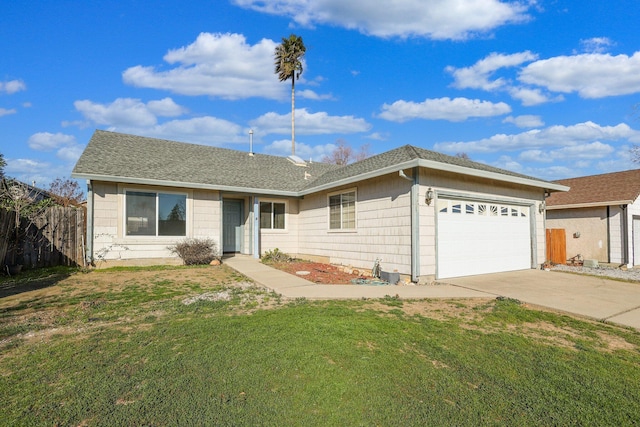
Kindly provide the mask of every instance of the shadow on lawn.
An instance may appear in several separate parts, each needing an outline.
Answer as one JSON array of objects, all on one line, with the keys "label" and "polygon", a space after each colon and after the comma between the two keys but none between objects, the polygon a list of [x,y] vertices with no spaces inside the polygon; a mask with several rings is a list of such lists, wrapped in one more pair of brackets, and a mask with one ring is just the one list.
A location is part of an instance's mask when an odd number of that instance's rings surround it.
[{"label": "shadow on lawn", "polygon": [[57,269],[39,269],[26,271],[14,276],[0,276],[0,298],[4,298],[10,296],[32,291],[46,288],[54,285],[70,276],[76,270],[65,268],[64,270],[56,268]]}]

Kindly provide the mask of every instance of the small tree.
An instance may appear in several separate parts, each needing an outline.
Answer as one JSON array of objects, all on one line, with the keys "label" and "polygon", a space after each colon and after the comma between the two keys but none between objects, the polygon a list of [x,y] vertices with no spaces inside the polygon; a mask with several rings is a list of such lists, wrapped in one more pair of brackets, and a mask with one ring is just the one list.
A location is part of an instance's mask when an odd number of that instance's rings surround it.
[{"label": "small tree", "polygon": [[49,206],[53,205],[53,201],[47,197],[44,198],[41,191],[24,183],[14,180],[3,179],[0,191],[0,207],[10,212],[14,212],[14,222],[11,236],[7,236],[12,255],[11,264],[15,265],[23,261],[22,254],[26,236],[29,235],[29,229],[36,224],[37,221],[42,218]]},{"label": "small tree", "polygon": [[77,181],[68,179],[56,178],[50,185],[48,190],[51,196],[57,204],[67,207],[71,205],[78,205],[84,200],[84,194]]},{"label": "small tree", "polygon": [[343,139],[338,139],[336,148],[328,155],[321,160],[325,163],[330,163],[340,165],[346,165],[350,163],[362,160],[370,156],[369,151],[369,144],[362,145],[357,152]]},{"label": "small tree", "polygon": [[4,179],[4,168],[5,168],[7,164],[2,153],[0,153],[0,180]]}]

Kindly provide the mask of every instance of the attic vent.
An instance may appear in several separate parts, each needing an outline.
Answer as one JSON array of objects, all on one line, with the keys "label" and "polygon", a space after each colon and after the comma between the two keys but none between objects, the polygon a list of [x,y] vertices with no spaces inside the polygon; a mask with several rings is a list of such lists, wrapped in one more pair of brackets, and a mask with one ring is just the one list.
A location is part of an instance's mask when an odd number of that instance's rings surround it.
[{"label": "attic vent", "polygon": [[289,161],[298,166],[307,166],[306,162],[301,158],[297,156],[293,155],[291,155],[287,157]]}]

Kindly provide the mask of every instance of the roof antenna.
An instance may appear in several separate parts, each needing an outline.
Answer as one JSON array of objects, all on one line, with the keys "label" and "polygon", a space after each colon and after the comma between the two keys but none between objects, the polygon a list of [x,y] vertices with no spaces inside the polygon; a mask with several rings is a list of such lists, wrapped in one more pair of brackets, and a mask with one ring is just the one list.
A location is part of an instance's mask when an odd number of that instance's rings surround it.
[{"label": "roof antenna", "polygon": [[254,133],[252,129],[251,128],[249,132],[250,140],[250,150],[249,155],[252,156],[254,155],[253,150],[253,133]]}]

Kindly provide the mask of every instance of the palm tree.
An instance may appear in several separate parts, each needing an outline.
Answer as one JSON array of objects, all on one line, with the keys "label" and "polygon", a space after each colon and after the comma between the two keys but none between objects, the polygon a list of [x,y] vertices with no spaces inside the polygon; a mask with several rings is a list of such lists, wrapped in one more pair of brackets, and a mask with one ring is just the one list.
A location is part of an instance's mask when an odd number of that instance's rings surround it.
[{"label": "palm tree", "polygon": [[302,38],[293,34],[286,38],[282,38],[282,43],[275,48],[275,72],[281,82],[291,79],[292,85],[291,93],[292,105],[292,155],[295,155],[295,81],[303,71],[303,68],[301,60],[306,51]]}]

